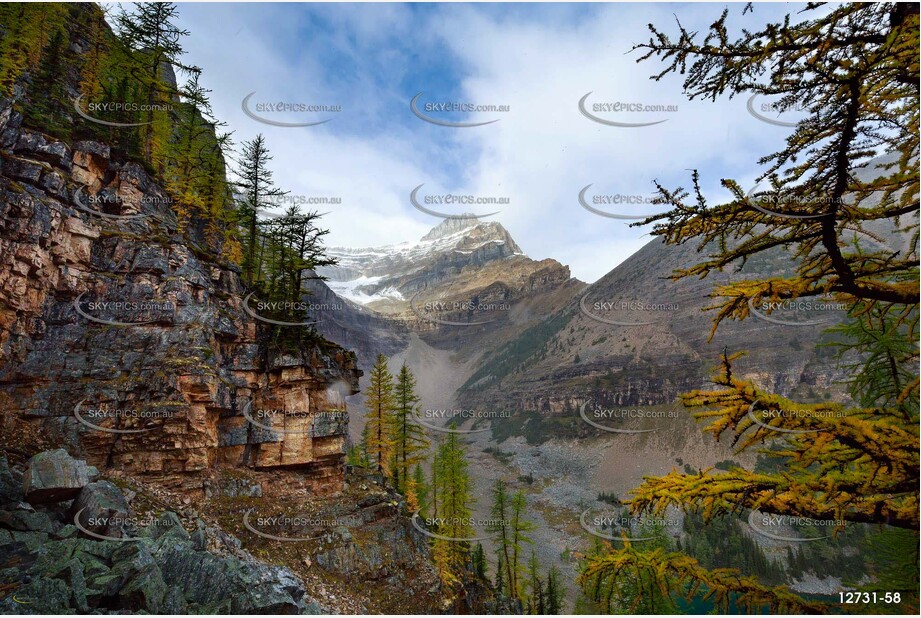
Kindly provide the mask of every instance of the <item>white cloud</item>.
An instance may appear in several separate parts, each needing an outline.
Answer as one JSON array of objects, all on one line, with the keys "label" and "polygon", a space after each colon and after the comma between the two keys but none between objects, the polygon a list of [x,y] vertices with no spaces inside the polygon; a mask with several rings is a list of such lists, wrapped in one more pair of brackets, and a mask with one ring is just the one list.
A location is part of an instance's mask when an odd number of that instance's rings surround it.
[{"label": "white cloud", "polygon": [[[712,196],[729,195],[718,186],[720,177],[753,178],[757,157],[781,146],[784,130],[755,120],[745,112],[745,99],[688,102],[682,95],[681,79],[649,80],[662,66],[654,60],[636,64],[637,53],[625,54],[633,43],[648,39],[648,21],[674,32],[673,11],[693,29],[704,30],[722,8],[709,5],[594,5],[576,14],[556,8],[527,12],[470,5],[441,5],[428,14],[391,6],[324,6],[320,13],[336,27],[322,31],[298,6],[261,6],[256,10],[235,5],[182,6],[184,24],[191,30],[189,59],[205,68],[203,81],[214,89],[215,111],[235,129],[237,141],[263,132],[275,157],[276,181],[295,194],[337,196],[343,199],[324,220],[331,245],[372,246],[417,239],[440,221],[411,209],[407,194],[416,185],[474,194],[509,196],[512,201],[497,217],[528,255],[536,259],[551,257],[571,266],[574,275],[589,282],[602,276],[650,239],[624,222],[592,215],[577,204],[578,191],[590,182],[597,193],[649,194],[656,178],[668,186],[691,184],[689,168],[701,168],[705,190]],[[478,128],[446,129],[392,115],[396,100],[405,116],[417,54],[440,54],[460,76],[459,85],[465,101],[511,105],[499,122]],[[283,129],[260,124],[242,114],[239,100],[253,90],[284,100],[342,104],[343,112],[327,125],[305,129]],[[678,105],[679,112],[656,115],[623,114],[618,117],[669,118],[664,124],[642,128],[614,128],[591,122],[578,112],[577,101],[592,90],[591,102],[629,102]],[[328,70],[325,45],[350,59],[340,72]],[[759,12],[777,14],[786,8],[758,6]],[[749,24],[765,15],[745,18]],[[437,84],[428,89],[437,98]]]}]

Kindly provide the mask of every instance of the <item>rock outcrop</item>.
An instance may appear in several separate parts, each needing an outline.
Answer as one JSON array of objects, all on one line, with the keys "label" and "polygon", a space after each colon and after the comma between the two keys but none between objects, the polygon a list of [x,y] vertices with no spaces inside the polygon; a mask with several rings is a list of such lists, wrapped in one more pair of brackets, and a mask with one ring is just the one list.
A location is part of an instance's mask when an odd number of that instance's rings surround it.
[{"label": "rock outcrop", "polygon": [[87,484],[98,476],[98,470],[82,461],[74,459],[63,449],[38,453],[29,460],[24,477],[24,497],[30,502],[36,504],[68,500],[76,497]]},{"label": "rock outcrop", "polygon": [[[167,511],[143,517],[129,509],[120,489],[106,480],[76,488],[80,496],[70,510],[66,501],[48,505],[29,503],[21,489],[16,491],[17,472],[0,457],[0,478],[12,480],[9,489],[4,481],[5,503],[0,505],[0,612],[7,614],[116,613],[157,613],[174,614],[197,613],[269,614],[326,613],[330,611],[307,595],[303,581],[288,568],[266,565],[239,548],[240,542],[199,522],[198,530],[190,535],[174,512]],[[50,453],[38,454],[40,462]],[[114,524],[107,526],[98,523],[105,520]],[[208,550],[217,545],[222,551]]]},{"label": "rock outcrop", "polygon": [[[244,304],[239,268],[221,257],[222,243],[195,220],[181,231],[167,193],[140,164],[117,160],[106,144],[85,141],[68,144],[25,128],[8,100],[0,101],[0,405],[3,409],[3,443],[8,448],[31,432],[86,459],[94,467],[147,476],[169,487],[183,488],[194,498],[217,467],[277,469],[288,475],[281,485],[323,492],[339,492],[343,482],[343,453],[348,420],[344,399],[356,391],[359,372],[353,354],[313,333],[306,333],[295,348],[275,349],[267,344],[264,324]],[[32,445],[21,445],[26,456],[37,449]]]}]

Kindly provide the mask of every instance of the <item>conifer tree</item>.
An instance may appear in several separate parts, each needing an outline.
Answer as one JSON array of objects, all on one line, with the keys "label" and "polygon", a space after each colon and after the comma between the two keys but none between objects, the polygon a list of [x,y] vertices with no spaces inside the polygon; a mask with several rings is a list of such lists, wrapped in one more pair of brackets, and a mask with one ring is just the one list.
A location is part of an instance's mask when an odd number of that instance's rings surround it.
[{"label": "conifer tree", "polygon": [[556,566],[551,566],[548,572],[546,580],[546,592],[545,596],[546,604],[546,614],[553,615],[559,615],[563,613],[563,591],[560,585],[559,580],[560,576]]},{"label": "conifer tree", "polygon": [[88,101],[96,101],[102,91],[102,71],[103,55],[106,49],[104,33],[106,28],[103,9],[98,12],[92,12],[87,34],[89,49],[83,56],[83,63],[81,67],[79,90]]},{"label": "conifer tree", "polygon": [[411,491],[408,491],[408,495],[415,496],[415,509],[421,509],[428,513],[428,503],[430,490],[425,478],[421,462],[415,465],[413,476],[411,480]]},{"label": "conifer tree", "polygon": [[63,120],[62,110],[66,109],[63,104],[66,98],[63,76],[62,54],[64,53],[65,37],[63,29],[56,29],[51,35],[38,66],[32,87],[31,105],[27,111],[29,119],[37,125],[41,126],[50,132],[60,132],[66,124]]},{"label": "conifer tree", "polygon": [[511,598],[522,599],[521,571],[524,566],[522,556],[525,543],[532,543],[527,533],[535,527],[526,517],[526,499],[524,493],[520,491],[510,495],[507,491],[505,482],[500,479],[494,484],[490,529],[496,544],[496,551],[501,555],[508,594]]},{"label": "conifer tree", "polygon": [[[679,24],[676,39],[650,25],[651,40],[637,48],[646,52],[641,61],[660,56],[668,65],[654,79],[676,72],[685,76],[684,89],[691,99],[743,94],[779,96],[781,109],[805,106],[808,114],[792,129],[784,149],[761,159],[770,188],[751,196],[735,181],[723,180],[734,199],[714,207],[703,197],[697,171],[692,174],[693,192],[659,186],[660,202],[671,209],[647,220],[668,245],[694,241],[710,254],[704,261],[675,273],[674,278],[703,277],[779,247],[787,249],[796,269],[794,275],[735,280],[713,291],[716,312],[711,337],[724,319],[748,319],[753,305],[829,295],[849,308],[849,321],[840,331],[852,338],[845,344],[862,365],[851,370],[856,405],[801,403],[770,393],[732,372],[737,352],[723,354],[715,390],[696,390],[681,397],[687,407],[704,409],[695,415],[717,439],[727,435],[741,452],[774,443],[780,447],[762,452],[775,461],[771,473],[737,469],[651,477],[632,492],[631,511],[661,514],[670,506],[701,514],[705,520],[750,509],[796,517],[876,524],[912,530],[917,547],[919,466],[917,343],[918,298],[919,88],[919,27],[917,6],[898,3],[851,3],[820,9],[812,4],[798,16],[731,38],[725,10],[702,40]],[[685,554],[666,550],[642,551],[628,543],[588,559],[580,579],[596,599],[608,598],[617,580],[630,572],[641,587],[639,595],[654,600],[653,590],[683,591],[705,585],[719,610],[726,611],[731,601],[743,610],[794,613],[822,611],[819,603],[726,569],[709,570]],[[875,222],[898,231],[907,242],[898,250],[887,248],[867,226]],[[753,422],[750,412],[807,409],[804,415],[776,414],[763,425]]]},{"label": "conifer tree", "polygon": [[[438,534],[451,538],[448,540],[435,538],[433,542],[433,555],[443,581],[449,588],[461,583],[470,553],[470,543],[463,540],[475,536],[470,522],[473,500],[471,492],[472,484],[469,474],[465,451],[456,433],[451,432],[438,445],[435,473],[440,494],[436,516],[439,521]],[[456,428],[456,423],[452,423],[451,428]]]},{"label": "conifer tree", "polygon": [[[393,470],[394,488],[409,495],[408,486],[415,484],[410,477],[412,468],[421,462],[430,444],[421,425],[414,418],[420,399],[415,392],[415,378],[404,362],[399,372],[395,389],[395,417],[394,446],[395,466]],[[418,501],[415,488],[413,488],[413,500]]]},{"label": "conifer tree", "polygon": [[64,35],[63,28],[68,16],[67,6],[60,3],[2,3],[0,7],[0,22],[4,27],[4,36],[0,37],[0,92],[9,95],[13,93],[13,85],[27,73],[32,73],[39,69],[50,42],[57,32]]},{"label": "conifer tree", "polygon": [[115,20],[121,40],[130,53],[136,67],[132,72],[142,83],[146,93],[146,125],[140,128],[145,132],[144,153],[146,160],[153,161],[156,155],[154,142],[155,120],[162,124],[169,115],[163,112],[155,119],[155,111],[160,104],[165,104],[178,94],[176,88],[163,80],[163,72],[167,65],[180,70],[187,70],[191,68],[181,63],[180,58],[185,52],[181,43],[182,38],[189,35],[188,31],[179,27],[175,23],[178,13],[177,4],[168,2],[136,3],[132,12],[122,9]]},{"label": "conifer tree", "polygon": [[431,498],[430,511],[433,516],[437,516],[440,505],[440,480],[438,471],[440,466],[439,455],[439,450],[437,447],[431,455],[430,468],[430,476],[431,482],[430,486]]},{"label": "conifer tree", "polygon": [[385,478],[390,475],[394,441],[394,409],[393,378],[387,367],[387,359],[383,354],[379,354],[370,372],[370,384],[366,400],[367,416],[365,441],[365,448],[371,461],[379,473]]},{"label": "conifer tree", "polygon": [[244,279],[251,288],[261,281],[260,257],[257,253],[257,249],[260,245],[260,239],[262,224],[259,218],[260,212],[271,205],[272,201],[288,193],[274,186],[273,173],[267,166],[272,159],[262,134],[258,134],[253,140],[244,141],[236,175],[238,179],[236,184],[242,194],[242,198],[239,207],[239,215],[244,231],[244,248],[243,271]]},{"label": "conifer tree", "polygon": [[545,604],[545,596],[544,585],[539,575],[539,563],[535,552],[532,549],[528,563],[528,571],[529,583],[528,581],[529,594],[528,603],[529,613],[537,615],[543,615],[546,613]]},{"label": "conifer tree", "polygon": [[497,552],[497,563],[494,587],[497,595],[502,595],[506,593],[505,583],[507,579],[505,572],[505,566],[503,554],[502,552]]},{"label": "conifer tree", "polygon": [[[220,138],[214,134],[216,130],[225,125],[214,118],[208,96],[209,91],[200,84],[200,71],[195,71],[181,90],[183,101],[174,115],[173,137],[166,149],[164,157],[164,174],[168,191],[172,197],[180,228],[184,229],[191,218],[195,217],[196,221],[203,222],[213,217],[222,217],[224,213],[212,211],[209,203],[215,192],[221,191],[227,184],[223,177],[216,177],[216,172],[224,173],[224,162]],[[216,182],[219,187],[211,187]]]},{"label": "conifer tree", "polygon": [[522,561],[521,557],[524,551],[524,544],[532,544],[533,542],[528,533],[534,529],[534,524],[526,518],[526,508],[527,504],[524,492],[518,491],[511,496],[510,512],[511,554],[512,562],[511,571],[515,579],[515,586],[518,590],[519,582],[518,570]]},{"label": "conifer tree", "polygon": [[485,552],[482,543],[478,542],[474,548],[471,558],[472,567],[475,577],[480,580],[486,580],[486,561]]},{"label": "conifer tree", "polygon": [[502,479],[497,479],[494,484],[493,491],[493,501],[491,513],[492,522],[490,528],[492,532],[498,557],[497,584],[501,581],[503,588],[509,591],[510,596],[516,599],[517,578],[512,569],[512,534],[509,523],[511,519],[511,501],[505,483]]},{"label": "conifer tree", "polygon": [[[264,223],[267,249],[260,257],[265,264],[267,290],[273,298],[283,299],[292,308],[299,302],[305,292],[303,283],[308,279],[325,280],[325,276],[317,274],[314,270],[320,267],[336,265],[337,259],[329,257],[322,243],[324,237],[330,231],[317,227],[317,221],[321,216],[317,211],[302,212],[298,204],[289,207],[284,214]],[[293,314],[289,316],[293,321],[307,317]]]}]

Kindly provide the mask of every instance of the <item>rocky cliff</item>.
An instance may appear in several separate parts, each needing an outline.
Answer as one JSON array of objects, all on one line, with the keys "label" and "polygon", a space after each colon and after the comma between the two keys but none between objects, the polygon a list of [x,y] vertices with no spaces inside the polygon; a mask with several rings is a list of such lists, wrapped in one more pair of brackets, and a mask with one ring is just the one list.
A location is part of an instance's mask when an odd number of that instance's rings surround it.
[{"label": "rocky cliff", "polygon": [[326,492],[340,491],[343,481],[342,457],[348,419],[343,399],[357,390],[358,374],[354,354],[312,333],[304,334],[298,347],[283,349],[267,344],[262,323],[245,307],[238,267],[220,258],[221,249],[203,230],[180,229],[166,190],[138,163],[115,159],[106,143],[84,141],[68,144],[22,126],[22,119],[8,100],[0,102],[0,397],[3,445],[27,454],[39,445],[62,445],[102,469],[115,469],[154,480],[166,486],[203,494],[206,481],[222,467],[281,470],[277,485]]}]

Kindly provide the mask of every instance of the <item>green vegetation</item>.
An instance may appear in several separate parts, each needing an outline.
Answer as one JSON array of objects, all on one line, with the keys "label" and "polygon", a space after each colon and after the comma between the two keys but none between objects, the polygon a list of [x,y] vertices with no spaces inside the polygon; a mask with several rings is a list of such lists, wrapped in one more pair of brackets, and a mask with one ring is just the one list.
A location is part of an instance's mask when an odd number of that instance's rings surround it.
[{"label": "green vegetation", "polygon": [[[465,451],[456,433],[448,433],[438,444],[433,458],[432,501],[432,515],[439,523],[436,532],[453,540],[476,537],[475,531],[470,524],[473,503],[472,488]],[[462,583],[471,548],[469,542],[434,538],[433,543],[433,557],[444,583],[450,587]]]},{"label": "green vegetation", "polygon": [[496,546],[497,564],[494,588],[513,600],[521,602],[527,614],[558,614],[562,612],[562,592],[559,582],[559,573],[552,567],[543,578],[540,572],[540,563],[533,549],[525,566],[524,559],[525,547],[534,544],[528,533],[534,529],[534,524],[526,518],[527,502],[524,492],[518,491],[510,494],[504,481],[498,479],[493,487],[490,531]]},{"label": "green vegetation", "polygon": [[577,411],[571,410],[567,413],[558,415],[554,414],[543,414],[532,411],[521,411],[513,412],[508,418],[504,418],[502,423],[491,423],[491,433],[494,439],[500,443],[509,438],[516,436],[524,437],[529,444],[540,444],[553,437],[577,437],[586,427],[579,417]]},{"label": "green vegetation", "polygon": [[[327,231],[317,227],[318,214],[293,207],[275,220],[265,222],[257,215],[287,193],[273,186],[267,145],[261,135],[243,144],[236,183],[229,181],[226,160],[232,157],[230,134],[221,131],[225,125],[213,116],[207,90],[200,84],[201,68],[182,64],[183,40],[189,33],[175,25],[179,9],[174,3],[138,3],[130,10],[120,9],[114,16],[115,32],[110,28],[101,6],[57,3],[11,3],[0,5],[0,96],[12,96],[15,108],[24,114],[24,125],[65,141],[94,140],[110,145],[113,160],[137,162],[164,185],[180,233],[185,235],[187,244],[203,259],[218,259],[242,264],[244,283],[268,306],[263,317],[298,324],[293,327],[260,323],[260,332],[270,347],[283,351],[298,351],[320,341],[312,327],[305,328],[304,281],[316,267],[332,264],[321,243]],[[182,86],[175,84],[175,71],[189,77]],[[78,100],[70,100],[69,90],[79,92]]]},{"label": "green vegetation", "polygon": [[511,342],[505,344],[495,351],[464,384],[459,390],[463,391],[474,388],[479,381],[486,379],[500,381],[514,372],[523,368],[526,362],[536,362],[542,353],[546,353],[549,342],[556,334],[560,332],[571,319],[571,315],[565,312],[561,312],[554,315],[536,325],[529,328]]},{"label": "green vegetation", "polygon": [[603,502],[615,506],[621,506],[622,502],[619,496],[612,492],[599,492],[597,498],[598,501]]},{"label": "green vegetation", "polygon": [[379,354],[371,370],[366,402],[367,414],[363,446],[374,468],[383,476],[390,476],[395,436],[395,429],[393,385],[393,377],[387,367],[387,359],[383,354]]},{"label": "green vegetation", "polygon": [[745,575],[755,576],[761,582],[774,586],[784,583],[784,566],[768,559],[751,534],[745,534],[741,527],[748,524],[736,517],[730,516],[704,521],[702,516],[692,513],[686,513],[683,519],[683,535],[676,548],[695,558],[704,568],[711,569],[730,567]]},{"label": "green vegetation", "polygon": [[[671,209],[646,221],[667,244],[697,243],[713,248],[703,262],[675,272],[672,278],[700,277],[740,265],[780,246],[786,249],[795,268],[789,275],[733,281],[714,290],[714,335],[723,320],[749,318],[751,305],[830,295],[849,308],[849,321],[837,330],[837,343],[848,353],[852,405],[798,402],[766,392],[732,372],[737,353],[724,352],[716,390],[687,392],[681,399],[718,440],[726,434],[739,451],[758,450],[762,457],[756,470],[733,467],[729,472],[686,471],[648,479],[631,493],[632,512],[661,514],[675,506],[711,525],[725,515],[753,509],[777,515],[877,525],[887,530],[899,529],[916,557],[918,544],[919,428],[918,386],[918,134],[919,24],[917,8],[893,3],[835,5],[819,12],[814,4],[792,18],[729,38],[728,8],[702,38],[678,24],[677,39],[653,27],[641,60],[658,57],[668,63],[654,80],[673,73],[684,75],[684,91],[690,98],[756,94],[780,96],[783,110],[802,104],[809,112],[788,136],[785,148],[760,160],[771,189],[752,197],[735,181],[723,180],[735,199],[712,207],[703,196],[697,171],[692,172],[693,192],[659,186],[659,202]],[[824,606],[734,569],[708,566],[708,547],[697,547],[701,560],[684,551],[648,550],[628,546],[595,554],[586,563],[579,581],[594,601],[622,595],[615,587],[626,572],[645,583],[634,592],[633,603],[652,603],[661,591],[690,599],[703,588],[720,611],[823,612]],[[862,246],[845,233],[876,221],[899,228],[912,243],[902,252]],[[914,559],[898,561],[892,580],[912,583],[901,608],[918,608],[918,562]],[[732,560],[749,560],[748,569],[771,580],[770,568],[740,542]],[[796,569],[807,569],[811,550],[817,564],[831,560],[817,540],[816,547],[788,557]],[[756,403],[767,411],[804,410],[809,413],[774,415],[769,428],[753,423],[748,412]],[[882,154],[892,155],[869,180],[854,171]],[[752,202],[764,198],[781,216]]]},{"label": "green vegetation", "polygon": [[[398,375],[394,396],[393,449],[393,458],[392,471],[394,487],[406,495],[411,512],[417,510],[422,503],[418,495],[420,486],[424,486],[424,480],[420,480],[422,460],[430,444],[422,427],[415,419],[420,399],[415,393],[415,378],[404,363]],[[410,474],[415,467],[416,475]]]},{"label": "green vegetation", "polygon": [[523,593],[521,578],[524,566],[522,556],[524,544],[529,544],[533,542],[527,534],[534,526],[524,518],[525,497],[522,491],[508,494],[504,480],[497,480],[493,488],[493,502],[491,515],[495,523],[491,528],[497,548],[497,554],[501,556],[503,571],[497,573],[497,578],[503,579],[503,588],[511,598],[520,600]]},{"label": "green vegetation", "polygon": [[[591,612],[643,614],[678,614],[676,604],[657,581],[655,574],[644,568],[633,568],[625,562],[614,571],[595,568],[597,564],[608,556],[614,547],[624,546],[620,552],[641,557],[643,561],[649,560],[670,548],[670,541],[662,525],[645,525],[638,534],[646,540],[632,544],[628,541],[606,541],[596,538],[592,549],[586,559],[580,582],[588,600],[593,602],[587,609]],[[637,535],[625,529],[622,533],[629,539]]]}]

